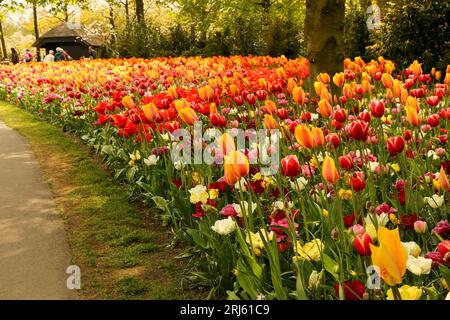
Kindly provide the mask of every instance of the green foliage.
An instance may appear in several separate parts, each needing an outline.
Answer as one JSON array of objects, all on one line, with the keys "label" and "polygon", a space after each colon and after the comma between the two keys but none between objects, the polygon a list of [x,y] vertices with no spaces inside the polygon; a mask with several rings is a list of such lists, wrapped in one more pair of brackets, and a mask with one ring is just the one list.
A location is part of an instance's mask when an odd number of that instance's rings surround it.
[{"label": "green foliage", "polygon": [[302,37],[304,9],[300,11],[302,0],[290,1],[268,1],[234,0],[230,1],[206,0],[189,1],[185,0],[167,1],[165,4],[171,3],[177,8],[173,23],[168,25],[160,25],[147,21],[144,26],[131,21],[129,26],[119,31],[118,40],[119,55],[126,57],[136,56],[147,57],[189,55],[213,56],[246,55],[263,55],[295,57],[304,54]]},{"label": "green foliage", "polygon": [[365,8],[361,9],[357,4],[351,4],[347,9],[346,13],[345,22],[343,44],[343,56],[350,58],[354,58],[359,56],[366,60],[367,58],[366,52],[366,48],[369,44],[370,40],[370,35],[369,31],[367,27],[367,16],[365,13]]},{"label": "green foliage", "polygon": [[373,54],[385,56],[387,58],[392,59],[400,63],[400,67],[404,67],[405,64],[416,59],[424,63],[424,70],[428,70],[432,67],[436,67],[442,70],[450,60],[450,2],[446,0],[418,0],[414,1],[404,0],[399,0],[394,3],[388,4],[382,14],[384,22],[381,29],[376,35],[376,43],[369,49]]}]

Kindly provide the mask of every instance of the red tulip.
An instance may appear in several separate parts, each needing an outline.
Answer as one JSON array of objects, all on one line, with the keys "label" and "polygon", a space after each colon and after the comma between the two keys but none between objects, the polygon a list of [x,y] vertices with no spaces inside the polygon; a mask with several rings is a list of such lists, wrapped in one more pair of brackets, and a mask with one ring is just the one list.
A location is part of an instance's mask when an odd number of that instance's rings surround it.
[{"label": "red tulip", "polygon": [[387,149],[391,156],[395,156],[395,155],[400,153],[403,151],[405,144],[403,139],[401,136],[397,136],[395,137],[391,137],[387,140],[386,145],[387,145]]},{"label": "red tulip", "polygon": [[437,248],[439,252],[443,256],[450,252],[450,240],[446,240],[438,244]]},{"label": "red tulip", "polygon": [[[345,298],[345,300],[361,300],[363,299],[363,295],[365,291],[365,287],[364,283],[358,280],[353,280],[351,281],[345,281],[343,285],[343,289]],[[334,284],[333,286],[335,290],[336,296],[338,296],[339,298],[340,284]]]},{"label": "red tulip", "polygon": [[267,98],[267,92],[264,90],[258,90],[257,92],[256,90],[256,95],[258,99],[258,100],[263,101]]},{"label": "red tulip", "polygon": [[248,94],[245,99],[247,100],[247,101],[250,105],[254,105],[256,102],[256,96],[253,94]]},{"label": "red tulip", "polygon": [[334,133],[329,133],[325,138],[328,143],[332,143],[335,148],[337,148],[340,144],[340,139],[338,134]]},{"label": "red tulip", "polygon": [[333,114],[333,118],[340,123],[341,123],[345,122],[347,117],[345,109],[340,108],[336,108]]},{"label": "red tulip", "polygon": [[406,130],[405,131],[405,140],[407,141],[411,140],[412,136],[412,134],[410,130],[408,129]]},{"label": "red tulip", "polygon": [[437,96],[428,96],[427,99],[427,103],[431,106],[433,107],[440,103],[440,98]]},{"label": "red tulip", "polygon": [[352,168],[353,168],[354,163],[352,157],[348,155],[344,155],[344,156],[339,157],[339,164],[341,168],[345,170],[349,170]]},{"label": "red tulip", "polygon": [[281,160],[282,168],[282,175],[290,177],[294,177],[300,174],[301,170],[301,167],[298,159],[296,155],[289,155],[287,156]]},{"label": "red tulip", "polygon": [[212,126],[219,127],[225,127],[227,123],[226,118],[226,117],[217,113],[215,113],[210,115],[210,121]]},{"label": "red tulip", "polygon": [[440,117],[445,120],[450,120],[450,108],[446,108],[448,109],[442,109],[440,113]]},{"label": "red tulip", "polygon": [[370,123],[371,119],[370,113],[365,111],[364,111],[359,114],[359,118],[363,121],[367,123]]},{"label": "red tulip", "polygon": [[431,127],[435,127],[439,126],[439,124],[440,116],[437,114],[433,114],[427,117],[427,122]]},{"label": "red tulip", "polygon": [[385,110],[385,105],[383,101],[376,100],[372,100],[370,104],[371,111],[374,117],[379,118],[383,117]]},{"label": "red tulip", "polygon": [[371,253],[370,244],[374,244],[373,243],[372,239],[368,233],[361,233],[356,236],[353,243],[356,250],[360,256],[367,256],[371,255]]},{"label": "red tulip", "polygon": [[289,113],[289,111],[285,108],[281,108],[277,110],[277,115],[280,120],[283,120],[287,118]]},{"label": "red tulip", "polygon": [[356,172],[350,177],[349,178],[347,182],[352,188],[355,192],[357,192],[361,191],[365,188],[366,184],[364,176],[365,175],[361,172]]},{"label": "red tulip", "polygon": [[368,133],[369,127],[369,123],[362,121],[355,121],[351,123],[350,130],[351,135],[355,140],[359,140],[363,141],[367,140]]}]

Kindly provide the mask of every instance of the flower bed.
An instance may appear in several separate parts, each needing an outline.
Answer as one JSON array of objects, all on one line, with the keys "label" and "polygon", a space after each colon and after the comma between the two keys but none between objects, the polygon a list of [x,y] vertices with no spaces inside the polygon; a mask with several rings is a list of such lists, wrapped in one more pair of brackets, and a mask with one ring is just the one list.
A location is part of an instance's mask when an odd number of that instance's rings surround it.
[{"label": "flower bed", "polygon": [[395,71],[395,64],[382,58],[366,63],[360,59],[344,60],[345,72],[334,75],[321,74],[315,79],[310,78],[308,60],[265,57],[126,59],[21,64],[0,67],[0,96],[76,134],[101,155],[117,180],[126,183],[131,196],[159,209],[163,222],[173,228],[176,236],[192,241],[193,249],[185,255],[195,264],[191,280],[210,287],[212,296],[234,299],[443,299],[448,295],[450,257],[449,192],[450,159],[448,151],[450,66],[444,75],[438,70],[426,75],[416,61],[407,70]]}]

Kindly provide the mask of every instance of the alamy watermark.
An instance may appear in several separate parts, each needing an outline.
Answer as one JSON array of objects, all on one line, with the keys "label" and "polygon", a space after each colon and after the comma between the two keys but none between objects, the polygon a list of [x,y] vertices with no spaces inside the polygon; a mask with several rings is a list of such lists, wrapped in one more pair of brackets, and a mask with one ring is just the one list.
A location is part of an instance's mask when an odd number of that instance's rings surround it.
[{"label": "alamy watermark", "polygon": [[366,13],[368,14],[367,25],[368,30],[372,31],[373,30],[379,30],[381,27],[381,10],[379,6],[377,5],[371,5],[367,8]]},{"label": "alamy watermark", "polygon": [[[173,142],[171,150],[171,158],[174,163],[189,164],[224,164],[224,158],[230,149],[243,152],[247,150],[246,154],[249,164],[259,164],[262,175],[271,175],[276,174],[279,168],[280,151],[279,149],[280,131],[277,129],[267,130],[269,129],[252,129],[230,128],[222,131],[216,128],[203,132],[203,125],[201,121],[194,122],[193,135],[189,130],[184,128],[175,130],[172,134],[172,138]],[[241,158],[236,158],[236,164],[242,162]]]},{"label": "alamy watermark", "polygon": [[66,285],[67,289],[72,290],[77,290],[81,289],[81,271],[79,266],[75,265],[69,265],[66,270],[66,274],[67,274],[71,275],[67,278],[66,283]]}]

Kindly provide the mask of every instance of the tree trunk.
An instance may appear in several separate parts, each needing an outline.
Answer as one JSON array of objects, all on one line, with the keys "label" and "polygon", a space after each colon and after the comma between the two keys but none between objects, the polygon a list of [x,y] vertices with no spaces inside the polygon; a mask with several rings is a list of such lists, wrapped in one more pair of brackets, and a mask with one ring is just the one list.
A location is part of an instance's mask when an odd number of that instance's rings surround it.
[{"label": "tree trunk", "polygon": [[125,8],[126,19],[126,23],[127,27],[128,27],[130,23],[129,12],[129,4],[128,0],[125,0],[124,6]]},{"label": "tree trunk", "polygon": [[144,4],[143,0],[135,0],[135,12],[137,21],[139,25],[144,24],[145,24],[144,15]]},{"label": "tree trunk", "polygon": [[306,0],[306,7],[305,30],[305,36],[307,43],[307,53],[310,64],[311,77],[315,77],[319,73],[325,72],[332,76],[337,72],[342,71],[343,65],[342,48],[345,12],[345,0]]},{"label": "tree trunk", "polygon": [[5,40],[3,32],[2,22],[0,18],[0,39],[3,58],[7,59],[7,51],[6,47]]},{"label": "tree trunk", "polygon": [[367,9],[370,4],[369,5],[370,1],[371,0],[359,0],[361,8],[363,12],[366,12]]},{"label": "tree trunk", "polygon": [[63,8],[64,20],[67,23],[69,20],[69,15],[68,4],[65,4]]},{"label": "tree trunk", "polygon": [[109,16],[108,18],[112,29],[111,42],[111,46],[114,47],[116,42],[116,31],[114,17],[114,9],[112,4],[110,4],[109,7]]},{"label": "tree trunk", "polygon": [[[34,29],[35,39],[37,40],[39,37],[38,21],[37,12],[37,5],[35,0],[33,3],[33,17]],[[36,48],[37,61],[41,61],[40,51],[39,48]]]}]

